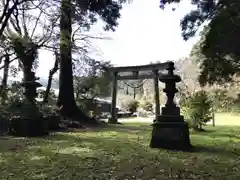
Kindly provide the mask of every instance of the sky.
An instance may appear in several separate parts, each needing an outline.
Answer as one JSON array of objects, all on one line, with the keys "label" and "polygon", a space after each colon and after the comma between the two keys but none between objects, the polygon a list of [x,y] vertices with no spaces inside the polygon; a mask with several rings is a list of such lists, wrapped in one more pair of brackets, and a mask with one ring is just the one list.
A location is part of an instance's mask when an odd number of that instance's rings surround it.
[{"label": "sky", "polygon": [[[118,20],[119,24],[115,32],[104,32],[100,23],[94,26],[89,33],[93,35],[109,37],[112,40],[94,40],[93,44],[99,51],[96,57],[101,56],[101,59],[109,60],[116,66],[138,65],[142,65],[157,61],[163,62],[169,60],[176,60],[182,57],[188,56],[192,47],[197,41],[199,37],[195,37],[187,41],[183,41],[181,34],[180,19],[194,7],[190,5],[189,0],[185,0],[178,5],[174,5],[163,10],[159,9],[159,0],[133,0],[131,4],[126,4],[121,12],[121,18]],[[40,63],[36,73],[37,76],[44,78],[48,77],[49,70],[53,67],[54,57],[51,52],[41,51],[39,55],[39,59]],[[172,11],[172,7],[176,7],[176,11]]]}]

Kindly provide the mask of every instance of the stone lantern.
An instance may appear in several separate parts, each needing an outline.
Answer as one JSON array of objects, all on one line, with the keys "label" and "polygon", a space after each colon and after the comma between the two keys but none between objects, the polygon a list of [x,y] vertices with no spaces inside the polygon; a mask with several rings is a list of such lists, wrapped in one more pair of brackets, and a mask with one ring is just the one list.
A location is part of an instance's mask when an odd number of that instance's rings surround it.
[{"label": "stone lantern", "polygon": [[[180,76],[176,75],[173,73],[174,67],[174,63],[172,62],[170,62],[168,69],[167,67],[168,72],[167,74],[163,74],[163,75],[159,77],[159,80],[164,83],[165,83],[165,87],[163,90],[164,93],[166,93],[167,99],[165,106],[166,107],[162,107],[162,115],[172,115],[180,116],[180,108],[176,106],[175,101],[174,103],[174,98],[175,94],[179,91],[176,88],[176,83],[180,82],[181,80]],[[172,116],[174,117],[176,116]]]},{"label": "stone lantern", "polygon": [[26,98],[29,102],[33,103],[35,102],[35,98],[36,98],[38,94],[37,93],[37,88],[42,87],[42,85],[38,82],[35,81],[39,79],[35,77],[35,73],[33,72],[31,72],[31,73],[28,78],[30,79],[28,81],[24,81],[20,84],[25,88],[25,90],[24,94]]},{"label": "stone lantern", "polygon": [[188,123],[184,121],[184,117],[180,115],[180,108],[176,106],[175,101],[174,103],[174,98],[175,94],[179,91],[176,88],[176,83],[180,82],[181,78],[177,75],[174,74],[174,64],[173,62],[169,62],[167,70],[167,74],[163,74],[158,78],[161,82],[165,83],[165,87],[162,91],[166,93],[167,99],[165,106],[166,107],[162,107],[161,111],[161,115],[157,118],[153,125],[152,137],[150,145],[150,147],[155,148],[179,149],[182,150],[189,149],[192,147],[190,143],[189,134],[189,130]]},{"label": "stone lantern", "polygon": [[28,77],[28,81],[26,81],[26,80],[21,83],[21,86],[23,86],[25,90],[24,95],[25,97],[24,106],[21,108],[22,116],[30,118],[35,118],[40,116],[39,110],[36,104],[36,100],[34,99],[38,96],[37,89],[38,87],[42,87],[42,85],[38,82],[35,81],[39,79],[35,77],[35,73],[33,72],[31,72]]},{"label": "stone lantern", "polygon": [[36,82],[37,78],[35,78],[35,74],[36,73],[32,72],[27,76],[29,77],[25,78],[21,85],[25,88],[25,92],[24,93],[25,97],[24,102],[20,110],[20,115],[11,117],[10,122],[10,127],[9,132],[11,135],[20,136],[43,136],[48,134],[48,124],[42,116],[37,105],[36,104],[35,99],[37,96],[37,88],[42,86],[40,83]]}]

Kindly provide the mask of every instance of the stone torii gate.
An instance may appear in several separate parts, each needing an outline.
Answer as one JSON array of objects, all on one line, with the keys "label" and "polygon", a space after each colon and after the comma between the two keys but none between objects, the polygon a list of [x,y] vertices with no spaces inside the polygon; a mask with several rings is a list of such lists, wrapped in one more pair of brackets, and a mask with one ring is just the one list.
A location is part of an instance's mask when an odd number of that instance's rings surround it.
[{"label": "stone torii gate", "polygon": [[[175,92],[179,92],[176,88],[176,83],[181,81],[181,78],[177,75],[174,74],[174,63],[171,61],[163,63],[153,64],[139,66],[135,66],[115,67],[109,68],[109,72],[112,73],[113,79],[112,97],[111,118],[109,118],[109,123],[117,123],[116,109],[117,91],[117,84],[118,80],[123,80],[146,79],[154,79],[155,109],[155,119],[153,125],[152,138],[150,143],[150,147],[155,148],[180,149],[189,149],[192,147],[190,143],[189,134],[189,130],[188,123],[184,121],[184,117],[180,115],[180,108],[175,105],[174,100]],[[159,80],[165,84],[165,88],[162,90],[166,93],[167,101],[165,105],[162,109],[162,114],[160,114],[159,91]],[[131,72],[133,75],[119,75],[123,72]],[[139,74],[139,72],[148,72],[152,72],[149,74]],[[165,71],[167,70],[166,74],[159,71]]]},{"label": "stone torii gate", "polygon": [[[159,117],[160,113],[159,93],[159,81],[158,79],[160,74],[162,73],[158,71],[162,71],[167,69],[169,62],[164,63],[152,64],[147,65],[135,66],[115,67],[109,68],[109,72],[111,72],[113,77],[112,97],[111,117],[109,120],[109,123],[116,123],[117,121],[116,110],[117,90],[117,85],[118,80],[128,80],[147,79],[153,79],[154,81],[155,101],[155,115],[156,119]],[[129,72],[133,74],[131,75],[122,75],[122,76],[118,73],[122,73],[124,72]],[[139,74],[140,70],[141,72],[152,71],[152,73],[150,74]]]}]

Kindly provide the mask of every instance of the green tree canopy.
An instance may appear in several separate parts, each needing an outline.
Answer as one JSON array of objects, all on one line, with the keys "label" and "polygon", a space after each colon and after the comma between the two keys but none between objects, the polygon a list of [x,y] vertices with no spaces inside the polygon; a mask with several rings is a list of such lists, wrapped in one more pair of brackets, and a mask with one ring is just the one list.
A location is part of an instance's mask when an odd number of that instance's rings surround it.
[{"label": "green tree canopy", "polygon": [[[207,23],[207,25],[204,29],[201,35],[201,39],[195,47],[198,46],[198,53],[202,55],[201,67],[202,71],[199,80],[202,86],[208,83],[212,84],[216,82],[219,83],[225,82],[231,80],[233,75],[239,72],[239,59],[240,53],[238,49],[240,42],[240,37],[238,36],[240,29],[240,22],[239,18],[240,12],[240,1],[236,0],[191,0],[191,4],[196,5],[196,8],[188,13],[180,22],[182,30],[182,35],[185,41],[187,40],[195,35],[199,27],[203,25],[203,23]],[[165,5],[171,3],[179,3],[181,0],[161,0],[160,3],[161,3],[160,7],[164,8]]]}]

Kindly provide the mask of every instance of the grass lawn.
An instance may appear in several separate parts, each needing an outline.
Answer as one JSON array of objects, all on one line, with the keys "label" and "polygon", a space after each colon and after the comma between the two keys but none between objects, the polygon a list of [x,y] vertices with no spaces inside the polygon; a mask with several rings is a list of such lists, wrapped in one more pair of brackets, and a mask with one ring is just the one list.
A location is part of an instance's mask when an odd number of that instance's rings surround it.
[{"label": "grass lawn", "polygon": [[228,127],[220,126],[215,128],[207,127],[208,132],[196,133],[191,133],[191,140],[193,145],[197,147],[196,152],[180,152],[152,149],[148,147],[152,128],[145,124],[128,124],[124,125],[111,126],[100,130],[90,130],[86,132],[66,133],[56,133],[43,139],[37,138],[22,138],[0,137],[0,180],[34,180],[42,179],[51,180],[55,179],[62,180],[130,180],[165,180],[174,179],[179,180],[184,179],[188,180],[192,179],[203,180],[240,180],[240,131],[239,127]]},{"label": "grass lawn", "polygon": [[[215,125],[218,126],[226,125],[235,126],[240,126],[240,115],[235,114],[231,113],[216,113],[215,116]],[[123,118],[119,119],[120,122],[127,123],[137,122],[150,123],[153,121],[154,117],[134,117],[132,118]],[[211,121],[207,123],[209,124],[209,125],[213,123]]]},{"label": "grass lawn", "polygon": [[235,114],[231,113],[216,113],[215,116],[216,125],[236,125],[240,126],[240,115]]}]

